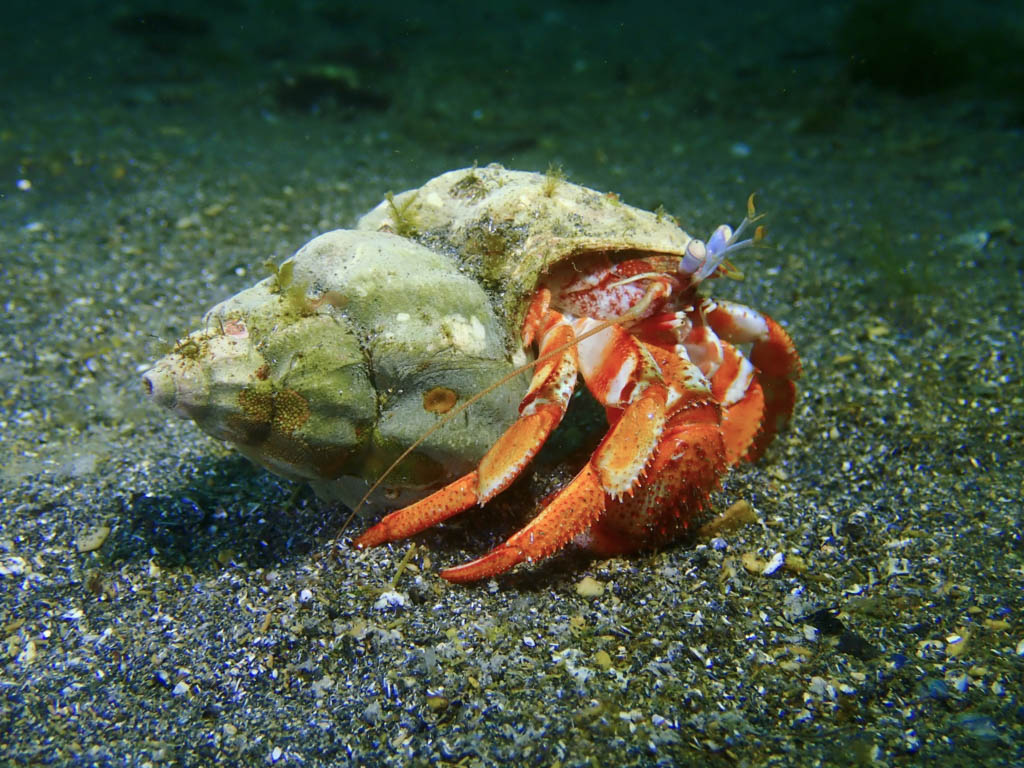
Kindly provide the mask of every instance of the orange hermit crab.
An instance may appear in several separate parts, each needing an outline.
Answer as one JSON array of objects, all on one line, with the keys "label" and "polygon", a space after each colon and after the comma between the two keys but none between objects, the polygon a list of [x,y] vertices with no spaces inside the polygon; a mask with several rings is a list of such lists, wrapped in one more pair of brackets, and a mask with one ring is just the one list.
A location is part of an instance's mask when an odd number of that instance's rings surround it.
[{"label": "orange hermit crab", "polygon": [[[419,241],[479,263],[481,275],[504,287],[503,305],[526,350],[535,344],[540,358],[516,420],[470,472],[433,494],[389,515],[353,542],[362,548],[409,536],[499,494],[520,474],[560,422],[580,376],[607,414],[609,430],[585,466],[525,527],[482,558],[441,572],[450,581],[470,581],[502,573],[521,561],[544,558],[587,530],[590,546],[601,554],[628,552],[669,539],[678,534],[730,464],[758,457],[792,412],[800,362],[789,336],[773,319],[741,305],[715,301],[697,293],[701,282],[726,271],[726,257],[753,242],[739,238],[755,217],[752,208],[736,232],[721,225],[706,244],[690,237],[665,218],[623,205],[617,198],[545,177],[492,167],[451,172],[376,208],[359,225],[379,229],[415,228]],[[753,344],[749,360],[736,346]]]},{"label": "orange hermit crab", "polygon": [[[711,299],[700,291],[705,280],[731,272],[726,258],[755,241],[741,238],[755,218],[753,208],[735,232],[721,225],[705,243],[686,234],[668,217],[627,206],[613,197],[548,176],[489,166],[445,173],[420,188],[391,197],[361,219],[356,230],[332,232],[313,240],[269,279],[209,311],[205,330],[195,332],[143,377],[150,395],[275,472],[310,481],[317,492],[353,503],[396,457],[401,459],[381,495],[396,505],[421,498],[389,514],[354,541],[365,548],[412,535],[499,494],[523,471],[558,425],[580,377],[607,414],[609,430],[579,474],[549,498],[530,523],[492,551],[469,563],[441,572],[445,579],[464,583],[499,574],[523,561],[544,558],[585,532],[590,547],[600,554],[624,553],[659,544],[680,534],[730,465],[758,458],[792,413],[800,362],[789,335],[771,318],[743,305]],[[535,353],[537,362],[517,412],[507,387],[493,391],[458,419],[419,442],[416,437],[492,381],[509,377]]]}]

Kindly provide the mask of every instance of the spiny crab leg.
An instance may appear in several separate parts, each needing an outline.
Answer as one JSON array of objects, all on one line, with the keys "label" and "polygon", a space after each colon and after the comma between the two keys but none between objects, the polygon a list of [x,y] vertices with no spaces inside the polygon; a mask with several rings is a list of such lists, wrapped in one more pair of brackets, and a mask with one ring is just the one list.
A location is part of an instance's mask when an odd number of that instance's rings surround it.
[{"label": "spiny crab leg", "polygon": [[605,494],[592,464],[588,462],[572,481],[529,523],[505,542],[481,557],[459,566],[443,570],[440,575],[447,580],[458,583],[471,582],[502,573],[527,559],[538,559],[554,552],[588,527],[598,518],[605,508]]},{"label": "spiny crab leg", "polygon": [[[580,364],[592,392],[608,407],[616,407],[624,391],[632,398],[582,470],[530,523],[492,551],[473,561],[441,572],[443,578],[456,582],[468,582],[499,574],[526,560],[540,559],[565,546],[573,537],[589,528],[604,512],[608,499],[617,499],[632,491],[659,444],[666,417],[668,390],[648,352],[629,334],[617,326],[612,326],[580,343]],[[594,321],[585,320],[574,323],[578,332]]]},{"label": "spiny crab leg", "polygon": [[561,354],[552,356],[537,366],[527,393],[520,404],[520,417],[501,437],[482,459],[477,469],[418,502],[390,514],[354,540],[354,546],[364,548],[407,537],[445,520],[474,505],[484,503],[503,490],[517,477],[536,454],[562,418],[576,384],[578,365],[576,349],[571,344],[575,337],[572,327],[559,313],[550,312],[541,336],[540,357],[551,350],[566,347]]},{"label": "spiny crab leg", "polygon": [[[663,429],[668,395],[660,369],[650,354],[634,336],[619,326],[612,326],[583,339],[579,345],[580,370],[591,393],[609,412],[609,421],[615,425],[591,459],[608,494],[617,497],[631,490],[650,458]],[[590,318],[579,318],[572,323],[579,338],[600,323]],[[633,431],[616,440],[611,439],[620,426],[616,420],[634,421]]]},{"label": "spiny crab leg", "polygon": [[478,474],[475,470],[441,489],[413,504],[389,514],[359,536],[352,543],[355,548],[362,549],[377,546],[384,543],[405,538],[420,532],[461,512],[477,503]]}]

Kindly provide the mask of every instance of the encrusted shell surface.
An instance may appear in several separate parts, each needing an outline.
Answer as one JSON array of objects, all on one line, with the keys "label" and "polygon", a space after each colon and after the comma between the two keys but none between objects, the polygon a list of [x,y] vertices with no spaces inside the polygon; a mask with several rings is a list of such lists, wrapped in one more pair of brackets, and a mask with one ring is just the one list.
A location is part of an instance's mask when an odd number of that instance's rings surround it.
[{"label": "encrusted shell surface", "polygon": [[357,222],[360,230],[403,232],[433,250],[450,254],[494,297],[496,308],[507,324],[510,337],[516,334],[540,276],[556,263],[592,252],[607,252],[614,261],[629,258],[630,253],[658,252],[681,256],[692,238],[675,224],[672,218],[624,204],[613,194],[606,194],[561,180],[557,175],[515,171],[494,164],[448,172],[433,179],[418,189],[407,191],[381,203]]},{"label": "encrusted shell surface", "polygon": [[[310,482],[318,494],[354,504],[397,456],[453,408],[527,360],[518,337],[523,314],[542,274],[556,263],[602,252],[616,260],[637,252],[683,253],[690,238],[670,219],[620,203],[617,198],[546,175],[512,171],[493,165],[450,172],[383,202],[361,219],[356,230],[331,231],[309,242],[269,278],[212,308],[205,317],[204,328],[189,335],[142,377],[151,397],[275,473]],[[378,500],[396,507],[470,469],[517,416],[517,405],[530,377],[522,373],[427,438],[389,477]]]},{"label": "encrusted shell surface", "polygon": [[[354,504],[397,455],[438,421],[441,413],[501,378],[515,367],[504,332],[485,293],[450,257],[393,234],[339,230],[316,237],[290,259],[290,278],[270,277],[209,310],[202,330],[193,332],[143,376],[152,397],[273,472],[310,482],[319,494]],[[516,408],[526,382],[514,381],[483,399],[458,423],[434,433],[392,474],[383,500],[398,504],[410,495],[400,490],[429,488],[471,467],[516,416]]]}]

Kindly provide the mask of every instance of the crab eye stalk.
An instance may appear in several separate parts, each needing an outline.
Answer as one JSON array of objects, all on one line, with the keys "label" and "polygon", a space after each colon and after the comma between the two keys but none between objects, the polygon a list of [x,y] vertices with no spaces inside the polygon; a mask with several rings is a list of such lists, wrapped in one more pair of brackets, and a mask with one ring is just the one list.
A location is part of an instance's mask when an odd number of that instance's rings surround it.
[{"label": "crab eye stalk", "polygon": [[764,238],[763,227],[757,226],[752,236],[745,239],[740,239],[748,228],[764,216],[755,212],[752,194],[748,202],[748,214],[734,232],[728,225],[720,225],[708,240],[706,248],[708,256],[701,267],[693,276],[694,282],[698,283],[715,274],[719,267],[724,267],[719,276],[741,278],[743,274],[725,259],[740,251],[754,246]]},{"label": "crab eye stalk", "polygon": [[692,275],[702,268],[706,260],[707,254],[707,249],[703,241],[696,239],[691,239],[687,246],[679,265],[678,271],[683,275],[687,276]]}]

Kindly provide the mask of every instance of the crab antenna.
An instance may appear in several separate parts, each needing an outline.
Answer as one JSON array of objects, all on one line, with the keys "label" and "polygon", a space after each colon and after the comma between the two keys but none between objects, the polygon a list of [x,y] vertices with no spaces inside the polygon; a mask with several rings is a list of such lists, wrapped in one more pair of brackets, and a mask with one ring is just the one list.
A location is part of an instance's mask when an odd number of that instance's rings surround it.
[{"label": "crab antenna", "polygon": [[[645,272],[630,276],[611,283],[610,283],[608,287],[616,287],[643,280],[660,277],[665,273],[657,272]],[[618,317],[615,321],[619,321]],[[622,316],[624,319],[625,315]]]},{"label": "crab antenna", "polygon": [[434,433],[446,425],[472,405],[499,387],[542,362],[561,354],[581,341],[603,331],[609,327],[625,322],[644,312],[650,305],[654,298],[652,285],[635,305],[623,314],[605,321],[568,342],[539,356],[532,361],[518,367],[447,413],[400,454],[378,478],[366,492],[343,523],[335,539],[337,541],[372,494],[406,457]]},{"label": "crab antenna", "polygon": [[745,245],[749,242],[757,242],[762,237],[757,232],[763,228],[758,227],[752,239],[743,243],[738,242],[739,238],[745,231],[748,226],[764,218],[766,214],[757,214],[755,206],[755,192],[749,196],[747,203],[747,215],[732,234],[727,243],[727,247],[741,246]]}]

